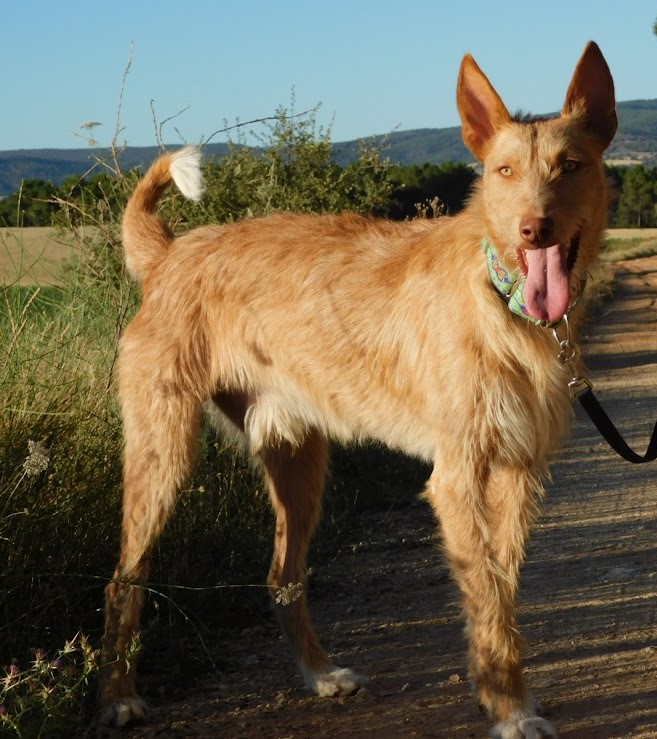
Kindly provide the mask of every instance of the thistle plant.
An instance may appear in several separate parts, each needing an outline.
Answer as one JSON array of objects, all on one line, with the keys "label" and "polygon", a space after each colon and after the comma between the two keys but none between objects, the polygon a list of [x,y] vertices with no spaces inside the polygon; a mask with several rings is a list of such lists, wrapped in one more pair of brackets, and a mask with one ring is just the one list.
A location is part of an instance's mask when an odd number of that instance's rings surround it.
[{"label": "thistle plant", "polygon": [[86,698],[93,689],[93,682],[99,666],[99,652],[92,647],[85,635],[78,634],[52,656],[44,649],[34,649],[33,658],[24,668],[14,659],[5,669],[5,675],[0,680],[0,734],[28,738],[65,730],[68,736],[74,736],[72,728],[84,717]]}]

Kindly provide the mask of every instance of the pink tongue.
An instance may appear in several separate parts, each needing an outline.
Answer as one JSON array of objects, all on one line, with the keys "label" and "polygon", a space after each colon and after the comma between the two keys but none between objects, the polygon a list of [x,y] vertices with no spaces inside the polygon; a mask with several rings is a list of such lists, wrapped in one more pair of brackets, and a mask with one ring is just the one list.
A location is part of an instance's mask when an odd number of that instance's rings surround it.
[{"label": "pink tongue", "polygon": [[547,248],[539,248],[525,251],[528,270],[524,292],[524,296],[527,310],[533,317],[541,320],[556,321],[562,318],[568,308],[570,296],[569,283],[569,278],[566,265],[566,247],[560,243]]}]

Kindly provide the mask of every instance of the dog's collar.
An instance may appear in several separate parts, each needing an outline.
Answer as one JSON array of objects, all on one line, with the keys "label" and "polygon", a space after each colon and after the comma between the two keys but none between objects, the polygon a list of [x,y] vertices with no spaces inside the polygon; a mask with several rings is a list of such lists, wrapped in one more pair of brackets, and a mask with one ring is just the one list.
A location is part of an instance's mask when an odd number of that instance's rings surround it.
[{"label": "dog's collar", "polygon": [[[563,319],[554,322],[538,319],[530,315],[527,310],[524,295],[525,277],[506,267],[502,262],[493,243],[488,239],[483,237],[481,245],[486,257],[486,262],[489,276],[493,285],[507,304],[510,311],[515,314],[540,327],[553,328],[560,324]],[[578,289],[574,290],[571,299],[566,315],[570,314],[580,300],[586,285],[586,275],[580,281]]]}]

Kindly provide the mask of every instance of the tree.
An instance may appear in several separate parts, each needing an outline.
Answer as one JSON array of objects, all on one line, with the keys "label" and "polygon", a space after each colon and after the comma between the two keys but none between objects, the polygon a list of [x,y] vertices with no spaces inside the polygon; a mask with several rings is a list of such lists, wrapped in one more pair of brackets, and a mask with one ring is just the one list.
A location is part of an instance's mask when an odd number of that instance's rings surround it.
[{"label": "tree", "polygon": [[67,178],[58,189],[59,204],[61,211],[61,216],[56,219],[59,225],[64,225],[68,227],[86,224],[101,225],[109,220],[113,221],[119,218],[130,194],[129,185],[134,183],[134,174],[129,179],[128,184],[124,178],[118,177],[107,171],[101,171],[87,178],[82,178],[75,176]]},{"label": "tree", "polygon": [[618,212],[619,202],[622,191],[623,179],[626,167],[621,167],[614,165],[605,164],[605,171],[611,185],[612,195],[609,205],[608,215],[610,228],[618,226]]},{"label": "tree", "polygon": [[657,169],[640,166],[627,168],[624,172],[623,177],[622,192],[618,204],[617,225],[621,227],[636,227],[643,228],[657,225]]},{"label": "tree", "polygon": [[57,188],[53,183],[38,179],[28,179],[23,181],[21,188],[15,193],[0,201],[0,224],[10,227],[27,226],[50,226],[57,207],[54,199],[58,192]]},{"label": "tree", "polygon": [[391,217],[398,219],[414,217],[423,206],[436,198],[443,204],[445,212],[453,214],[459,211],[464,205],[470,190],[476,178],[476,174],[472,167],[462,163],[447,162],[440,165],[429,163],[407,167],[394,167],[392,174],[395,185],[392,198]]}]

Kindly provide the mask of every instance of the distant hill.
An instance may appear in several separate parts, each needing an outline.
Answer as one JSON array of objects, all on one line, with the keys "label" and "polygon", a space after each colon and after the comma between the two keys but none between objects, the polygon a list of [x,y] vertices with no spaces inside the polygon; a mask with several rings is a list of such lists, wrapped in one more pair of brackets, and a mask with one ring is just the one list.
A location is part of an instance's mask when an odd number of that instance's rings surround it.
[{"label": "distant hill", "polygon": [[[0,196],[10,194],[18,190],[23,179],[35,179],[48,180],[58,184],[71,175],[83,175],[92,165],[96,158],[108,158],[109,150],[85,149],[47,149],[0,151]],[[385,155],[393,162],[405,165],[451,161],[473,162],[473,157],[463,144],[459,126],[449,128],[396,131],[386,135],[374,135],[367,140],[383,147]],[[608,162],[625,164],[642,163],[648,166],[657,166],[657,99],[620,102],[617,106],[620,124],[619,130],[606,155]],[[129,147],[120,155],[122,169],[148,165],[158,153],[157,147]],[[336,161],[343,165],[354,159],[357,154],[360,140],[334,144]],[[207,156],[220,157],[225,155],[228,149],[227,144],[211,144],[204,148]]]},{"label": "distant hill", "polygon": [[[386,135],[372,137],[372,141],[383,146],[387,155],[393,162],[405,165],[420,164],[425,162],[440,163],[447,161],[475,162],[474,158],[462,142],[460,126],[440,129],[423,129],[396,132]],[[611,163],[642,164],[648,166],[657,166],[657,99],[650,100],[637,100],[618,103],[619,129],[604,158]],[[341,163],[347,163],[357,152],[358,141],[336,144],[336,159]]]},{"label": "distant hill", "polygon": [[[60,184],[68,177],[74,175],[81,176],[91,169],[98,160],[111,161],[111,151],[106,148],[82,149],[38,149],[6,151],[0,151],[0,197],[17,191],[22,181],[28,179],[38,179]],[[148,165],[158,154],[158,147],[127,147],[120,155],[120,165],[125,170]],[[228,150],[227,144],[211,144],[206,147],[206,153],[210,156],[224,156]]]},{"label": "distant hill", "polygon": [[649,166],[657,166],[657,100],[638,100],[619,103],[617,107],[619,115],[619,130],[607,153],[607,158],[611,160],[637,160]]}]

